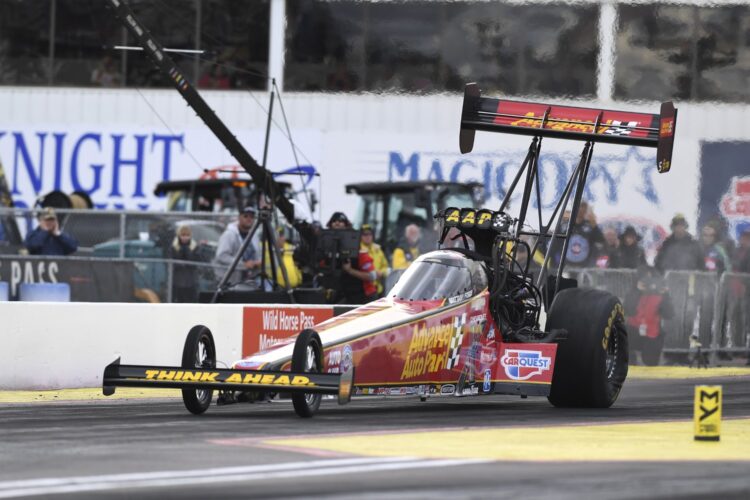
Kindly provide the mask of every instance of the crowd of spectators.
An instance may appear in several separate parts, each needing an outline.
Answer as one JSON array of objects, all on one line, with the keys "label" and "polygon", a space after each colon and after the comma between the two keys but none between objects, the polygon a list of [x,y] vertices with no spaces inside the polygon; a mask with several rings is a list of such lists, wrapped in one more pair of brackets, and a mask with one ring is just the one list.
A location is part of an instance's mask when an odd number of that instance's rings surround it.
[{"label": "crowd of spectators", "polygon": [[[691,233],[688,221],[682,214],[675,214],[670,221],[669,233],[656,249],[653,265],[648,264],[642,242],[642,235],[630,224],[618,233],[616,224],[599,227],[591,207],[584,202],[572,224],[565,265],[573,276],[585,268],[620,269],[636,270],[635,285],[622,298],[624,305],[632,344],[641,348],[643,362],[658,362],[661,345],[664,341],[664,321],[671,321],[671,328],[677,328],[679,338],[690,339],[690,352],[694,353],[696,345],[709,346],[714,339],[726,343],[731,334],[741,346],[750,328],[750,285],[746,278],[731,276],[723,287],[719,287],[719,279],[725,272],[750,273],[750,229],[742,232],[736,247],[720,219],[712,219],[701,226],[695,238]],[[715,326],[714,321],[716,302],[721,297],[726,320]],[[564,214],[564,230],[570,222],[570,214]],[[560,262],[562,250],[560,242],[555,258]],[[624,274],[619,278],[621,287],[628,279]],[[668,285],[666,279],[668,271],[673,273]]]},{"label": "crowd of spectators", "polygon": [[[666,271],[699,271],[720,274],[729,271],[750,274],[750,230],[743,231],[736,245],[727,237],[726,227],[714,220],[700,227],[699,238],[692,237],[688,222],[683,215],[677,214],[671,219],[670,232],[657,249],[653,266],[649,266],[642,243],[643,239],[634,226],[599,225],[592,207],[583,201],[573,222],[569,212],[563,215],[563,231],[572,223],[565,259],[566,268],[572,272],[586,268],[621,269],[641,270],[651,268],[663,275]],[[387,253],[374,240],[374,228],[367,224],[359,228],[360,256],[339,263],[334,301],[362,303],[384,295],[388,285],[423,252],[422,228],[414,224],[406,226],[395,248]],[[299,256],[300,240],[291,228],[283,226],[276,230],[274,245],[278,249],[282,265],[272,264],[267,245],[264,251],[260,230],[244,250],[237,267],[228,278],[231,283],[245,282],[259,286],[264,275],[272,285],[293,287],[321,285],[320,274],[333,264],[322,259],[311,262]],[[60,256],[73,254],[79,245],[75,237],[62,231],[55,210],[47,207],[38,213],[38,226],[26,236],[24,243],[29,254]],[[212,259],[217,283],[234,260],[246,236],[256,222],[257,210],[249,206],[241,210],[236,221],[229,223],[219,239]],[[198,251],[199,243],[193,238],[190,226],[182,225],[165,242],[165,258],[190,262],[206,261],[206,255]],[[173,301],[188,302],[197,300],[196,283],[199,275],[193,264],[174,265],[173,286]],[[335,212],[323,229],[319,224],[317,230],[354,229],[345,213]],[[530,263],[530,268],[538,270],[543,263],[543,248],[538,248]],[[564,243],[559,239],[554,242],[553,265],[560,262]],[[517,258],[524,263],[529,258],[520,247]]]},{"label": "crowd of spectators", "polygon": [[[662,273],[670,270],[693,271],[715,271],[720,274],[726,271],[732,271],[746,273],[750,271],[750,230],[744,231],[740,236],[737,247],[726,234],[726,230],[719,221],[713,220],[702,226],[698,240],[690,234],[688,222],[682,214],[677,214],[671,219],[670,232],[664,241],[659,245],[654,262],[654,267]],[[582,268],[637,269],[648,265],[644,249],[641,244],[642,237],[632,225],[625,226],[619,235],[615,226],[607,225],[602,228],[597,223],[593,210],[586,202],[582,202],[579,211],[571,229],[571,236],[566,254],[566,268],[571,269]],[[563,217],[563,229],[567,228],[570,217],[569,211]],[[555,256],[559,263],[561,250]]]},{"label": "crowd of spectators", "polygon": [[[389,256],[378,243],[374,242],[374,227],[365,223],[359,230],[359,248],[358,255],[343,259],[338,263],[330,256],[314,259],[312,273],[314,286],[320,285],[331,290],[333,295],[331,300],[335,303],[358,304],[369,302],[383,296],[387,288],[386,283],[389,276],[395,277],[408,267],[423,251],[421,245],[422,229],[413,223],[405,227],[403,236]],[[335,212],[326,225],[327,230],[339,231],[354,230],[352,223],[343,212]]]}]

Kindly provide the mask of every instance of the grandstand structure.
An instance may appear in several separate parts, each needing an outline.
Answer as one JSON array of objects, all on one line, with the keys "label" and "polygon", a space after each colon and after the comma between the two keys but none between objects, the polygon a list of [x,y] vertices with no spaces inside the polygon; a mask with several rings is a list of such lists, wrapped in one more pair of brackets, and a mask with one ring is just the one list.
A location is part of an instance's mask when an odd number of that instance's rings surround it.
[{"label": "grandstand structure", "polygon": [[[470,79],[484,81],[489,90],[511,95],[538,95],[606,100],[658,100],[665,95],[686,101],[750,102],[747,80],[750,75],[750,3],[746,0],[627,0],[503,0],[481,1],[427,0],[401,2],[302,0],[160,0],[131,2],[136,13],[166,47],[204,51],[180,57],[186,74],[204,88],[237,89],[265,89],[275,77],[278,87],[293,91],[442,93],[460,91],[464,82]],[[162,87],[168,85],[139,54],[113,48],[133,42],[114,19],[104,3],[91,0],[36,0],[0,2],[0,85]],[[109,78],[96,80],[103,66],[108,66]]]},{"label": "grandstand structure", "polygon": [[[513,174],[509,169],[526,150],[511,140],[482,145],[466,158],[458,153],[457,130],[463,84],[476,81],[485,95],[645,111],[668,99],[679,105],[681,118],[675,140],[675,177],[655,177],[652,158],[630,150],[600,150],[588,197],[603,218],[628,213],[644,228],[666,230],[673,213],[684,213],[694,230],[699,221],[721,212],[721,198],[732,197],[734,207],[746,206],[732,187],[745,184],[741,171],[750,137],[747,126],[750,104],[750,0],[579,0],[397,1],[251,0],[155,0],[130,2],[139,18],[165,47],[202,52],[173,54],[184,74],[195,82],[211,106],[256,156],[261,156],[266,119],[267,92],[275,80],[296,146],[290,149],[287,130],[278,114],[270,141],[269,164],[280,171],[298,164],[315,165],[323,181],[308,186],[321,198],[322,220],[335,210],[356,211],[354,197],[342,194],[346,184],[366,181],[438,179],[484,183],[487,206],[496,206]],[[235,163],[140,52],[114,48],[134,44],[103,2],[92,0],[0,0],[0,153],[15,203],[29,207],[38,195],[51,190],[86,191],[99,208],[161,209],[165,202],[151,192],[158,182],[198,177],[204,169]],[[572,157],[549,141],[545,146],[546,173],[572,167]],[[702,174],[719,163],[731,165],[725,178]],[[732,210],[733,227],[744,227],[750,216]]]}]

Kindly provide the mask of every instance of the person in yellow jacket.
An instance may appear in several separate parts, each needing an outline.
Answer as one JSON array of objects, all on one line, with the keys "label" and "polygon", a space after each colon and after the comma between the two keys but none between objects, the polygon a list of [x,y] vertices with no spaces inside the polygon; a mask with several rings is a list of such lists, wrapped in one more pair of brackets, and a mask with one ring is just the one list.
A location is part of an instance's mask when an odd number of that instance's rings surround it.
[{"label": "person in yellow jacket", "polygon": [[361,232],[360,249],[366,251],[372,259],[377,276],[376,284],[378,296],[382,296],[384,289],[384,282],[390,271],[388,261],[380,245],[374,242],[374,235],[372,226],[368,224],[363,224],[361,228]]},{"label": "person in yellow jacket", "polygon": [[419,244],[421,237],[421,229],[415,224],[411,224],[405,227],[405,238],[395,249],[392,254],[392,266],[393,270],[401,270],[405,269],[420,255]]},{"label": "person in yellow jacket", "polygon": [[[293,257],[295,247],[291,243],[287,242],[285,227],[280,227],[276,229],[277,235],[276,244],[281,255],[282,263],[286,271],[286,274],[289,280],[289,288],[299,287],[302,282],[302,273],[300,269],[296,264]],[[276,277],[271,276],[272,272],[271,260],[267,248],[265,254],[265,271],[266,275],[281,287],[286,288],[286,283],[282,271],[276,266]]]}]

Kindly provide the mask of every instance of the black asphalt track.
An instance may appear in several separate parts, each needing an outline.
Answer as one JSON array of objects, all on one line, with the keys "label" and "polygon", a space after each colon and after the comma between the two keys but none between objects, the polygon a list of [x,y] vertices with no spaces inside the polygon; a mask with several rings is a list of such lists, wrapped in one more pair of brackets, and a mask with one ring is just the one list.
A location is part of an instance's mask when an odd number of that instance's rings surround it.
[{"label": "black asphalt track", "polygon": [[695,384],[721,384],[724,389],[724,419],[750,417],[750,376],[704,380],[634,380],[627,383],[615,407],[605,410],[555,409],[543,398],[522,399],[508,396],[461,398],[362,400],[340,407],[327,400],[313,419],[299,419],[287,402],[245,404],[212,408],[203,416],[188,415],[180,399],[162,399],[14,404],[0,405],[0,497],[33,496],[64,498],[304,498],[312,496],[342,498],[750,498],[750,461],[722,462],[586,462],[526,463],[504,461],[471,463],[443,461],[324,456],[262,446],[261,441],[270,436],[318,436],[327,434],[363,432],[392,431],[434,428],[572,425],[592,423],[691,420]]}]

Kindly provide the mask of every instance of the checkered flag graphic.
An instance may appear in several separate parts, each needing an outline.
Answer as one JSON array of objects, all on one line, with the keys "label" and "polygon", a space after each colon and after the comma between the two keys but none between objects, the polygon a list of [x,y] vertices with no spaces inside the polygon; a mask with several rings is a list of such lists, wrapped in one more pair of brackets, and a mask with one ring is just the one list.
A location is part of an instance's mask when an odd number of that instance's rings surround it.
[{"label": "checkered flag graphic", "polygon": [[629,135],[632,131],[632,129],[636,127],[638,123],[637,121],[630,121],[626,123],[623,123],[618,120],[613,120],[609,127],[604,132],[604,134],[617,135]]},{"label": "checkered flag graphic", "polygon": [[457,364],[459,360],[461,347],[464,334],[464,327],[466,320],[466,315],[465,313],[460,316],[454,318],[454,332],[451,338],[449,350],[449,354],[446,366],[447,369],[453,369]]}]

